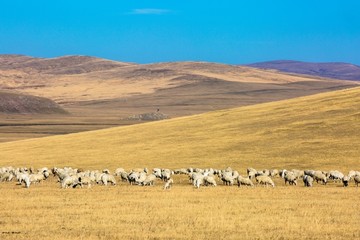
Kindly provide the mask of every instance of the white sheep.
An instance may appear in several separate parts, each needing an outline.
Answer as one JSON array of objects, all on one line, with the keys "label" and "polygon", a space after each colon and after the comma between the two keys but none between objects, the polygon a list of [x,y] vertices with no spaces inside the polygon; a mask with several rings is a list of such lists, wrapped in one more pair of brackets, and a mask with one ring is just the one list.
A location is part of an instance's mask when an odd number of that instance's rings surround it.
[{"label": "white sheep", "polygon": [[342,179],[343,185],[345,187],[347,187],[350,180],[350,177],[346,176],[345,175]]},{"label": "white sheep", "polygon": [[287,171],[287,173],[286,171],[284,175],[285,185],[287,184],[285,183],[289,183],[289,185],[297,185],[296,179],[297,181],[297,175],[293,172]]},{"label": "white sheep", "polygon": [[275,187],[275,185],[271,178],[268,176],[258,176],[255,178],[258,184],[265,185],[265,186],[270,185],[273,187]]},{"label": "white sheep", "polygon": [[313,178],[309,175],[304,175],[303,178],[303,180],[305,187],[312,187],[314,179],[313,181]]},{"label": "white sheep", "polygon": [[237,180],[238,186],[239,188],[241,185],[250,186],[254,186],[254,185],[250,178],[246,178],[241,176],[238,176]]},{"label": "white sheep", "polygon": [[111,185],[116,185],[116,180],[114,176],[110,174],[104,173],[101,176],[101,182],[106,186],[109,184],[107,183],[111,183]]},{"label": "white sheep", "polygon": [[195,178],[194,185],[195,188],[200,188],[201,185],[203,185],[203,178],[197,178],[196,180]]},{"label": "white sheep", "polygon": [[216,182],[214,178],[215,177],[209,176],[205,176],[203,179],[204,183],[207,187],[209,185],[211,186],[215,186],[213,187],[217,186]]},{"label": "white sheep", "polygon": [[66,176],[63,180],[62,178],[60,185],[61,183],[61,188],[67,188],[71,186],[72,186],[72,187],[77,185],[78,183],[78,178],[77,180],[76,176]]},{"label": "white sheep", "polygon": [[327,180],[326,176],[323,172],[319,171],[315,171],[312,177],[313,177],[316,182],[318,183],[320,180],[325,186],[327,182]]},{"label": "white sheep", "polygon": [[163,189],[166,190],[171,189],[173,183],[173,179],[169,178],[171,179],[169,179],[165,182],[164,187]]},{"label": "white sheep", "polygon": [[355,175],[354,180],[357,187],[358,187],[358,186],[360,182],[360,175]]},{"label": "white sheep", "polygon": [[150,186],[154,185],[155,179],[156,181],[156,176],[153,174],[149,174],[151,175],[147,175],[145,179],[142,183],[143,186]]}]

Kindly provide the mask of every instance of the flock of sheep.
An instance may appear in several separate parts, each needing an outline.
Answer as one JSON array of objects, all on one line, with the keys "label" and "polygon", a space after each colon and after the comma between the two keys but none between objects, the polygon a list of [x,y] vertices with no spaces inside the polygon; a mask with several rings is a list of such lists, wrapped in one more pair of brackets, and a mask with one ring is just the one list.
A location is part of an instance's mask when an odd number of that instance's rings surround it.
[{"label": "flock of sheep", "polygon": [[347,187],[352,179],[357,187],[360,182],[360,172],[351,170],[346,176],[338,170],[326,172],[317,170],[299,170],[295,169],[291,170],[278,170],[274,169],[268,170],[258,170],[251,168],[247,168],[247,176],[242,176],[235,170],[228,168],[221,170],[214,169],[186,168],[172,170],[168,169],[154,168],[151,173],[147,168],[133,169],[127,173],[123,168],[117,168],[112,174],[108,169],[89,171],[91,170],[76,169],[69,167],[48,169],[47,167],[38,169],[28,168],[0,167],[0,182],[5,182],[16,181],[18,185],[24,185],[27,189],[33,184],[37,184],[48,179],[51,176],[56,177],[61,188],[90,187],[95,184],[102,185],[117,185],[117,180],[127,182],[132,185],[149,186],[154,185],[156,180],[158,179],[164,182],[164,189],[170,189],[173,183],[172,176],[176,174],[187,175],[190,183],[196,188],[203,186],[217,186],[217,181],[221,181],[225,185],[251,186],[260,185],[276,187],[273,180],[277,176],[284,179],[285,184],[296,185],[298,180],[302,180],[305,187],[312,187],[314,182],[326,185],[328,181],[341,182],[344,187]]}]

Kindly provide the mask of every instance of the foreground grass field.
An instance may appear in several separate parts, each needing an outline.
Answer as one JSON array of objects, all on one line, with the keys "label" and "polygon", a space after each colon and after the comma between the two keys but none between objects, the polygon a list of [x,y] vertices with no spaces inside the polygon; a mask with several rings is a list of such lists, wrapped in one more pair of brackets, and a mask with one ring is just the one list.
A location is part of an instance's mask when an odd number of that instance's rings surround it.
[{"label": "foreground grass field", "polygon": [[[360,217],[358,199],[360,189],[355,187],[352,181],[350,188],[344,188],[338,183],[325,186],[317,184],[312,188],[285,186],[279,178],[275,180],[276,188],[242,188],[221,186],[195,189],[187,183],[186,176],[176,177],[173,190],[163,191],[161,185],[146,188],[124,184],[112,187],[96,186],[90,189],[60,189],[53,179],[49,182],[26,189],[11,183],[1,183],[0,239],[121,239],[225,239],[360,239],[359,221]],[[58,166],[67,166],[97,169],[123,167],[127,169],[138,167],[164,167],[168,168],[189,167],[212,167],[222,169],[229,166],[244,174],[247,167],[268,168],[339,170],[345,173],[352,169],[359,170],[360,88],[350,89],[295,99],[209,113],[152,123],[74,134],[0,144],[0,165],[47,167]]]},{"label": "foreground grass field", "polygon": [[0,239],[192,239],[359,239],[360,231],[358,226],[360,206],[358,202],[359,190],[353,183],[347,188],[342,188],[341,184],[317,185],[310,189],[300,186],[294,187],[286,186],[276,178],[276,188],[257,187],[253,188],[231,186],[206,187],[195,189],[187,183],[185,176],[175,177],[175,184],[170,191],[163,191],[160,183],[152,187],[129,186],[125,183],[113,187],[96,186],[91,189],[60,189],[54,180],[28,189],[9,183],[0,184],[2,195],[0,230]]}]

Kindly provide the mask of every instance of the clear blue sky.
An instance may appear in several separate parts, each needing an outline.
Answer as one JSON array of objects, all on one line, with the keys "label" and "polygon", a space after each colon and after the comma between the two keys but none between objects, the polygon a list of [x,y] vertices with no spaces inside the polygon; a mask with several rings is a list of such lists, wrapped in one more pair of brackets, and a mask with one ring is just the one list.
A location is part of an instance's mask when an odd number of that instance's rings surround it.
[{"label": "clear blue sky", "polygon": [[336,61],[351,62],[360,65],[360,0],[354,0],[228,0],[113,0],[92,1],[88,0],[60,0],[56,1],[44,0],[0,0],[0,54],[22,54],[39,57],[55,57],[65,55],[88,55],[123,61],[142,63],[191,60],[238,64],[280,59],[287,59],[318,62]]}]

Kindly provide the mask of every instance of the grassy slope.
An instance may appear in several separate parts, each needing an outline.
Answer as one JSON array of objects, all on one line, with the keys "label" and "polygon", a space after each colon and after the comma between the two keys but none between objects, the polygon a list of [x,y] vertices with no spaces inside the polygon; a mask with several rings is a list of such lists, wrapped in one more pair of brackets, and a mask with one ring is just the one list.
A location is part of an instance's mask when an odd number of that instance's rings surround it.
[{"label": "grassy slope", "polygon": [[37,166],[68,165],[92,168],[115,167],[122,166],[126,168],[140,166],[154,167],[159,166],[174,168],[186,166],[213,167],[223,167],[230,166],[242,170],[249,166],[258,167],[314,168],[329,169],[336,168],[343,171],[358,167],[358,162],[360,151],[358,144],[360,128],[360,88],[344,90],[288,100],[208,113],[199,115],[131,126],[60,136],[6,143],[0,144],[0,165],[32,165]]}]

